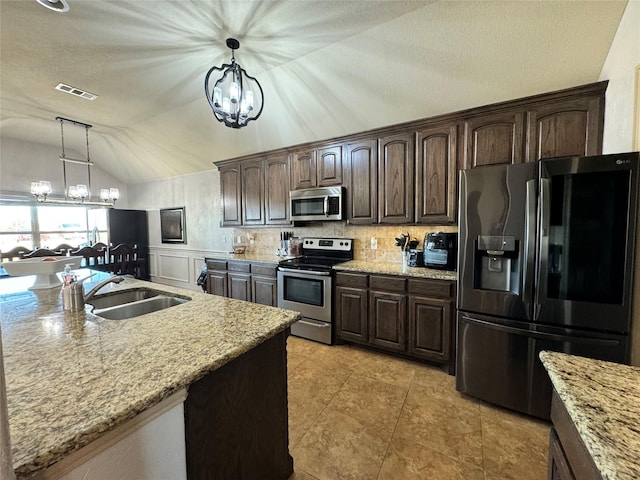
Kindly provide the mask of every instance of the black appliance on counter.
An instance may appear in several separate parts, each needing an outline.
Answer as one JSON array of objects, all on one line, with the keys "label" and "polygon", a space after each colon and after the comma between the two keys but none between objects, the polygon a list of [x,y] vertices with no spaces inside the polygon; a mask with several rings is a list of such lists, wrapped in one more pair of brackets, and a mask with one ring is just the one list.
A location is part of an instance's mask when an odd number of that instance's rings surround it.
[{"label": "black appliance on counter", "polygon": [[277,276],[278,282],[278,307],[296,311],[303,313],[303,319],[297,322],[291,326],[291,334],[330,345],[333,343],[333,266],[353,259],[353,246],[354,242],[352,238],[317,238],[303,238],[302,245],[302,256],[284,260],[279,263]]},{"label": "black appliance on counter", "polygon": [[456,269],[457,261],[457,256],[458,238],[457,233],[451,233],[438,232],[434,233],[426,233],[423,244],[423,254],[424,266],[429,268],[453,271]]},{"label": "black appliance on counter", "polygon": [[483,166],[460,172],[459,244],[456,385],[457,390],[489,402],[541,418],[549,419],[552,385],[538,357],[540,351],[549,350],[627,364],[630,359],[631,310],[640,153],[636,153],[591,157],[568,157],[523,164]]}]

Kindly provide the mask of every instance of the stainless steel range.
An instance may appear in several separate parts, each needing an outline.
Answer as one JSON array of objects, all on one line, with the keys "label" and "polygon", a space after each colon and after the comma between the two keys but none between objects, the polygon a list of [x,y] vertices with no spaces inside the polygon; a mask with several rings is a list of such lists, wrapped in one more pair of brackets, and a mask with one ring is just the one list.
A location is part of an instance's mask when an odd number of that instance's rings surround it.
[{"label": "stainless steel range", "polygon": [[330,345],[333,343],[333,265],[353,259],[353,238],[303,238],[302,251],[303,256],[281,261],[278,268],[278,306],[299,312],[303,315],[303,319],[295,323],[291,328],[291,334]]}]

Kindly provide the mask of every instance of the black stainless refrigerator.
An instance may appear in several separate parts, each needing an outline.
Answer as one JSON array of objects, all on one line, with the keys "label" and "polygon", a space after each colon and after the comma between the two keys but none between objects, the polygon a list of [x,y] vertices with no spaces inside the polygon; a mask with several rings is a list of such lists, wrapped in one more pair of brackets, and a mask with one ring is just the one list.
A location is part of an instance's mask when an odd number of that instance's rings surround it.
[{"label": "black stainless refrigerator", "polygon": [[460,187],[456,390],[480,399],[540,418],[548,419],[552,387],[538,356],[542,349],[629,364],[632,295],[638,186],[639,152],[612,155],[559,158],[524,164],[483,166],[460,172]]}]

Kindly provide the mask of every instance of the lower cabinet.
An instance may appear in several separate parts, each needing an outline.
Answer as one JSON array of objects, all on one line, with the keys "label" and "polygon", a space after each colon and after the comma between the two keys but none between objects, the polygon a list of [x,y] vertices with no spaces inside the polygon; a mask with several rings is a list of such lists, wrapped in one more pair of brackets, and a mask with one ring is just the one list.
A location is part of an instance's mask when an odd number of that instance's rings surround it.
[{"label": "lower cabinet", "polygon": [[453,374],[454,356],[455,282],[446,280],[426,279],[409,277],[336,272],[335,306],[335,320],[336,336],[338,340],[372,346],[416,358],[448,366]]},{"label": "lower cabinet", "polygon": [[277,286],[276,265],[257,263],[241,260],[223,260],[206,258],[208,277],[207,289],[208,293],[270,306],[277,306]]}]

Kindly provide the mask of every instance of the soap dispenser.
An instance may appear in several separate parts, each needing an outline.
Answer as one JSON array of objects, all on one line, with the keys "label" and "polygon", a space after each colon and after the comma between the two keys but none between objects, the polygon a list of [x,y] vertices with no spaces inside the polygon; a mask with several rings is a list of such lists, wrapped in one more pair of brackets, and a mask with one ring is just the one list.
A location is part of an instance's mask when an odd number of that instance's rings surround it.
[{"label": "soap dispenser", "polygon": [[61,291],[63,310],[71,310],[72,306],[71,297],[71,284],[75,282],[75,277],[72,272],[72,264],[66,264],[64,268],[63,275],[63,283]]}]

